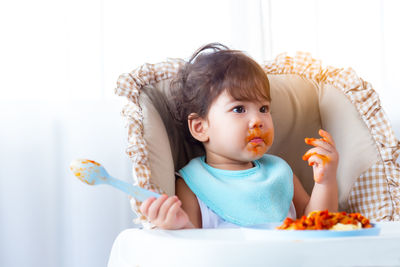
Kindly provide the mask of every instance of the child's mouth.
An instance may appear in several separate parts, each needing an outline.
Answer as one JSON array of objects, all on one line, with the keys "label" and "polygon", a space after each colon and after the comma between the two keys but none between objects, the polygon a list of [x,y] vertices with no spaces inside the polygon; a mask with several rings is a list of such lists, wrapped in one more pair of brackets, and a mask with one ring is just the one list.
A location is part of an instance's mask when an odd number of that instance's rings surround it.
[{"label": "child's mouth", "polygon": [[250,143],[254,144],[258,144],[264,142],[264,140],[260,137],[256,137],[252,139],[251,138]]},{"label": "child's mouth", "polygon": [[271,142],[270,143],[271,136],[270,131],[265,131],[267,132],[262,131],[261,129],[257,127],[258,128],[250,129],[248,132],[248,133],[246,137],[246,141],[250,146],[254,148],[257,147],[262,147],[263,145],[264,144],[268,146]]},{"label": "child's mouth", "polygon": [[266,133],[263,133],[261,129],[260,128],[256,128],[249,131],[247,137],[246,136],[247,142],[248,142],[252,144],[259,144],[263,142],[264,142],[264,137],[266,137]]}]

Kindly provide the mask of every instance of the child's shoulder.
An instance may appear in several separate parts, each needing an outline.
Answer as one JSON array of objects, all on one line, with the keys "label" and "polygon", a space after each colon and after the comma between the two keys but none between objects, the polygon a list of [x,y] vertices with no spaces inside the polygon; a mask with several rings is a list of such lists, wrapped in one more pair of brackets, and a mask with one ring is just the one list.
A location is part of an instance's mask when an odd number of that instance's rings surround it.
[{"label": "child's shoulder", "polygon": [[205,159],[204,161],[205,156],[199,156],[194,158],[193,158],[182,167],[179,171],[180,172],[185,169],[188,169],[190,167],[198,167],[205,163]]}]

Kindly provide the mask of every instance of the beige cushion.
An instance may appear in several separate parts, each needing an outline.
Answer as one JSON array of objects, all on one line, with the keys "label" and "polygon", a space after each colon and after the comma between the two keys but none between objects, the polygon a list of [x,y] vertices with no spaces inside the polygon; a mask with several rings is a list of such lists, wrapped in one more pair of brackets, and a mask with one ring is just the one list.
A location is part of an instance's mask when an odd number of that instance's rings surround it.
[{"label": "beige cushion", "polygon": [[271,113],[273,120],[275,131],[275,139],[273,145],[267,153],[278,155],[287,161],[292,168],[294,172],[299,178],[308,193],[310,193],[314,183],[312,169],[302,158],[303,154],[312,147],[305,144],[304,137],[316,137],[321,126],[321,122],[318,103],[318,90],[312,82],[297,75],[285,75],[268,75],[271,91]]},{"label": "beige cushion", "polygon": [[161,188],[169,195],[175,195],[175,185],[174,166],[172,154],[167,132],[160,115],[150,99],[146,94],[141,94],[139,102],[142,109],[144,120],[143,119],[144,133],[144,137],[147,144],[147,148],[149,155],[149,162],[152,176],[152,182]]},{"label": "beige cushion", "polygon": [[306,190],[310,195],[314,185],[312,169],[307,163],[302,160],[302,156],[310,147],[304,143],[304,137],[311,137],[320,138],[317,131],[321,128],[330,132],[333,137],[340,157],[337,175],[339,194],[339,205],[341,210],[348,210],[348,197],[352,187],[357,178],[379,159],[379,155],[376,146],[368,129],[356,109],[340,90],[330,85],[323,85],[319,86],[308,79],[295,75],[268,75],[270,81],[272,101],[271,105],[276,137],[273,145],[268,153],[279,155],[287,161],[301,181]]},{"label": "beige cushion", "polygon": [[379,160],[379,153],[376,145],[368,128],[365,124],[355,107],[340,90],[328,84],[320,86],[319,103],[319,107],[322,125],[322,128],[331,133],[334,139],[340,157],[338,166],[337,177],[339,193],[339,208],[342,210],[348,210],[348,205],[349,195],[352,188],[357,179],[376,162]]}]

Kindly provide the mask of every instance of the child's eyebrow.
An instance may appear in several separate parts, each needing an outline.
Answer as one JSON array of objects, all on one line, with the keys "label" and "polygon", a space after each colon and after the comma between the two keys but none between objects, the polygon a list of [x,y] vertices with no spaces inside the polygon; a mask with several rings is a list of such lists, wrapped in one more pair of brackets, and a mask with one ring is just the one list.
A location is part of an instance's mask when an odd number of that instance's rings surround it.
[{"label": "child's eyebrow", "polygon": [[237,100],[238,103],[244,104],[249,103],[253,103],[257,105],[270,105],[270,102],[266,100],[260,100],[262,101],[256,100]]},{"label": "child's eyebrow", "polygon": [[225,106],[229,106],[230,108],[230,106],[243,105],[243,102],[245,101],[237,100],[229,100],[226,104],[225,102]]}]

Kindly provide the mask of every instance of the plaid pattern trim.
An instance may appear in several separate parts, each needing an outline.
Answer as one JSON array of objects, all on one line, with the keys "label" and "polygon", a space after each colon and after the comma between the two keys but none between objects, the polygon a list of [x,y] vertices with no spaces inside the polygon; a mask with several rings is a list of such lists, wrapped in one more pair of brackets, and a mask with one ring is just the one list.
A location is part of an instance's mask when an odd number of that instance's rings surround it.
[{"label": "plaid pattern trim", "polygon": [[345,95],[357,109],[362,119],[369,129],[376,143],[381,159],[372,166],[358,178],[350,193],[349,202],[349,212],[360,212],[372,220],[379,221],[400,220],[400,167],[396,162],[398,156],[400,152],[400,144],[395,136],[389,121],[381,106],[378,95],[369,83],[360,78],[353,69],[349,68],[346,69],[329,66],[322,69],[320,61],[313,59],[309,53],[297,52],[294,58],[289,57],[286,53],[278,55],[276,59],[270,62],[265,63],[264,70],[270,74],[295,74],[303,76],[315,81],[318,85],[325,83],[330,84],[342,91]]},{"label": "plaid pattern trim", "polygon": [[[128,146],[126,151],[133,164],[133,170],[134,184],[147,189],[151,189],[161,194],[165,192],[163,190],[151,182],[151,172],[149,164],[147,146],[145,139],[144,140],[143,117],[142,110],[139,104],[139,99],[140,91],[144,86],[152,84],[171,77],[176,74],[180,66],[184,64],[184,61],[180,59],[169,59],[165,62],[154,64],[147,63],[128,74],[123,74],[119,77],[115,91],[117,95],[127,97],[129,101],[122,110],[122,116],[126,118],[128,131]],[[146,228],[152,228],[154,227],[143,214],[139,210],[141,203],[132,198],[130,202],[132,209],[138,216],[134,223],[141,224]]]},{"label": "plaid pattern trim", "polygon": [[[307,78],[319,84],[328,83],[341,90],[357,109],[372,135],[376,143],[381,159],[372,166],[358,178],[350,193],[349,202],[350,212],[360,212],[374,221],[400,220],[400,166],[395,162],[400,153],[400,143],[396,138],[386,115],[382,109],[378,96],[369,83],[363,80],[350,68],[340,69],[329,66],[323,69],[320,61],[312,58],[309,53],[298,52],[294,57],[290,57],[285,53],[278,55],[275,60],[264,63],[263,68],[267,74],[296,74]],[[117,95],[128,97],[129,103],[123,108],[122,115],[127,119],[128,135],[128,146],[126,151],[133,163],[133,171],[134,183],[145,188],[154,190],[159,193],[163,193],[162,189],[151,183],[151,174],[148,162],[148,155],[146,143],[143,136],[143,115],[138,100],[141,88],[148,85],[173,77],[185,62],[181,59],[168,59],[167,61],[156,64],[145,64],[130,73],[120,75],[115,91]],[[139,216],[135,223],[140,223],[146,228],[153,227],[138,209],[141,203],[131,199],[132,210]]]}]

